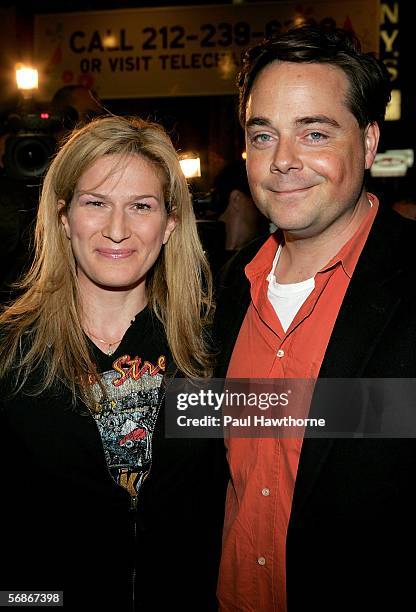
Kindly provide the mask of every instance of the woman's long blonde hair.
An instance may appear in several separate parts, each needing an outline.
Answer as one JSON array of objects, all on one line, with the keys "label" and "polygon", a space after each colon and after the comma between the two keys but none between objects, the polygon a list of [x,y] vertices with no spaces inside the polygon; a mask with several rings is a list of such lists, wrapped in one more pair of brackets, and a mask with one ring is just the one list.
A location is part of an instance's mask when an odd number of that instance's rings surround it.
[{"label": "woman's long blonde hair", "polygon": [[111,116],[97,119],[73,133],[54,158],[44,179],[37,218],[35,234],[35,256],[30,270],[19,284],[22,294],[4,310],[0,317],[0,377],[11,374],[20,389],[35,370],[37,383],[34,393],[39,394],[51,387],[58,380],[70,388],[74,396],[83,392],[78,383],[88,374],[94,375],[95,369],[81,322],[81,306],[77,287],[76,264],[60,218],[62,212],[57,201],[62,200],[69,206],[80,177],[96,160],[105,155],[139,155],[157,166],[163,178],[167,213],[176,215],[177,225],[146,279],[146,287],[149,306],[165,327],[168,342],[174,361],[181,372],[190,377],[204,377],[211,374],[211,360],[205,330],[212,316],[212,283],[210,271],[198,236],[191,198],[176,152],[168,136],[161,126],[135,118]]}]

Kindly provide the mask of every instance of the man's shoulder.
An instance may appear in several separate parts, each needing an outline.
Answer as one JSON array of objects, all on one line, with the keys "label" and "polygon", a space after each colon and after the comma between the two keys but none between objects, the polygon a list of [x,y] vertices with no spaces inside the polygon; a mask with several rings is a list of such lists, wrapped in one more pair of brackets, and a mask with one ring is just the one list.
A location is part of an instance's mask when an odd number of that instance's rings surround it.
[{"label": "man's shoulder", "polygon": [[403,217],[401,215],[387,206],[385,207],[381,206],[376,217],[365,246],[363,250],[362,257],[368,264],[378,265],[384,261],[389,269],[394,266],[398,266],[403,269],[409,266],[414,266],[414,245],[416,237],[416,222]]},{"label": "man's shoulder", "polygon": [[405,217],[389,206],[384,206],[380,205],[374,226],[377,228],[384,228],[388,227],[396,232],[416,232],[416,225],[413,220]]}]

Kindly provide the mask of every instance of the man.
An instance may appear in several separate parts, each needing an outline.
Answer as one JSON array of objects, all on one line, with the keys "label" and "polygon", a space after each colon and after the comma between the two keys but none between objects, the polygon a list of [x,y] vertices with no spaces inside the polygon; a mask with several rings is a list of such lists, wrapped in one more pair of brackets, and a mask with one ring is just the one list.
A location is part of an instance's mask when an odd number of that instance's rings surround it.
[{"label": "man", "polygon": [[[0,274],[0,302],[6,302],[12,297],[12,286],[29,266],[33,255],[32,251],[34,218],[36,217],[39,194],[40,173],[46,170],[49,147],[56,148],[75,126],[84,124],[105,111],[94,92],[81,85],[67,85],[60,88],[53,97],[50,104],[51,112],[62,119],[62,127],[54,132],[52,144],[43,144],[41,150],[36,142],[32,148],[20,146],[14,141],[3,168],[4,174],[0,173],[0,255],[9,262],[4,266]],[[30,134],[26,137],[26,142],[32,138],[36,141],[36,135]],[[4,135],[4,141],[11,136],[8,132]],[[20,177],[16,179],[16,166]],[[32,174],[35,168],[38,175]],[[29,176],[23,177],[26,170]],[[33,167],[33,161],[39,166]]]},{"label": "man", "polygon": [[82,85],[64,85],[56,91],[50,103],[52,113],[62,118],[62,129],[54,135],[59,142],[68,135],[69,131],[86,123],[98,116],[105,114],[105,109],[102,105],[96,93],[92,90]]},{"label": "man", "polygon": [[[241,120],[246,132],[248,178],[256,205],[280,229],[257,251],[253,244],[238,254],[218,297],[217,334],[223,341],[222,361],[217,375],[232,378],[408,378],[415,377],[416,303],[410,253],[412,224],[390,210],[384,211],[375,196],[365,193],[364,176],[373,163],[390,88],[386,69],[372,54],[363,54],[353,36],[343,31],[307,26],[290,31],[248,52],[239,81]],[[221,612],[274,612],[314,610],[404,610],[412,591],[414,566],[407,561],[415,552],[415,507],[416,443],[410,439],[297,438],[229,438],[227,443],[231,477],[228,491],[218,595]],[[375,411],[382,416],[388,402],[378,395]],[[361,411],[361,406],[350,406],[353,416]]]},{"label": "man", "polygon": [[247,178],[245,162],[241,160],[226,165],[215,178],[212,193],[212,204],[218,215],[218,219],[225,224],[225,249],[223,259],[223,263],[247,244],[258,237],[267,235],[269,231],[269,224],[267,219],[256,206],[252,198]]}]

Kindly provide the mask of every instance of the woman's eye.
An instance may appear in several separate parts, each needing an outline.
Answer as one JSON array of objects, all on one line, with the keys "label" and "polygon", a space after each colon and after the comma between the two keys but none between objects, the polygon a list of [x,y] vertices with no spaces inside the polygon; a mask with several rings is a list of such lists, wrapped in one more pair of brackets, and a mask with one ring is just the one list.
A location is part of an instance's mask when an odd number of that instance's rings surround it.
[{"label": "woman's eye", "polygon": [[145,202],[139,202],[137,203],[136,203],[132,206],[137,210],[142,211],[146,211],[151,210],[151,205]]},{"label": "woman's eye", "polygon": [[90,200],[85,202],[86,205],[95,207],[99,207],[103,205],[103,202],[94,200],[92,201]]}]

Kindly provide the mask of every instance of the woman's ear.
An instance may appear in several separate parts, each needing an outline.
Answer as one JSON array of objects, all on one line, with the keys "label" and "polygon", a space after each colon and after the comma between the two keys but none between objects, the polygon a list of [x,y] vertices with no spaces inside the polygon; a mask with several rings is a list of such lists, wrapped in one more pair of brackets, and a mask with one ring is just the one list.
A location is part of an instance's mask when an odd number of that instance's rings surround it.
[{"label": "woman's ear", "polygon": [[177,224],[177,218],[174,212],[172,212],[168,214],[167,222],[164,234],[163,240],[163,244],[166,244],[168,241]]},{"label": "woman's ear", "polygon": [[70,226],[68,218],[68,208],[65,201],[61,199],[59,200],[58,201],[58,209],[59,219],[63,226],[67,237],[69,240],[71,237]]}]

